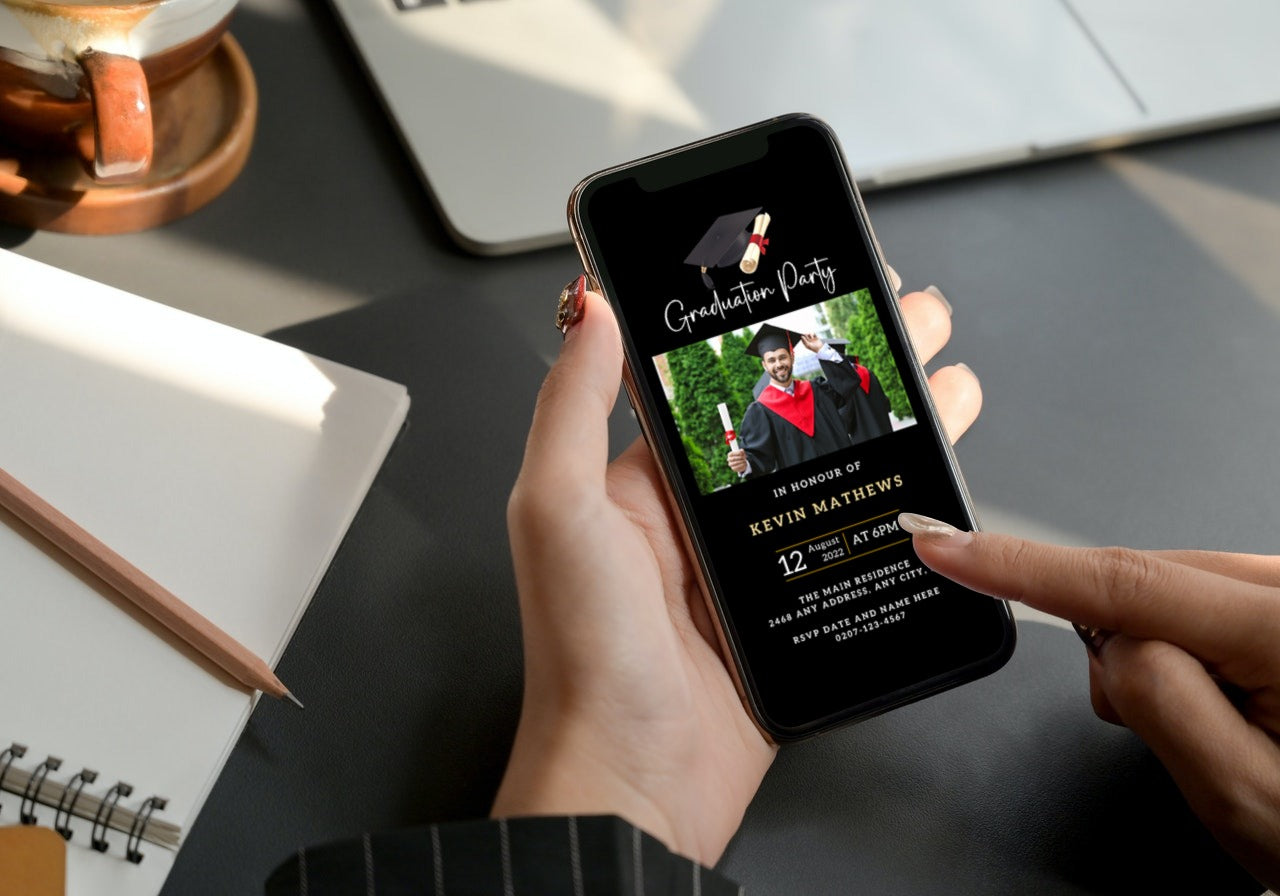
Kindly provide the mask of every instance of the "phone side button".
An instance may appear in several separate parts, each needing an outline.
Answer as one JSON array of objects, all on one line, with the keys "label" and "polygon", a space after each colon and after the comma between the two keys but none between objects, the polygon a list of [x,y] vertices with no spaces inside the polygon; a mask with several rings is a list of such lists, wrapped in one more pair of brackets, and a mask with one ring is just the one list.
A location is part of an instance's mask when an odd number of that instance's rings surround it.
[{"label": "phone side button", "polygon": [[635,384],[629,368],[624,365],[622,380],[630,408],[631,415],[637,424],[648,448],[653,454],[653,444],[645,418],[638,412],[639,398]]}]

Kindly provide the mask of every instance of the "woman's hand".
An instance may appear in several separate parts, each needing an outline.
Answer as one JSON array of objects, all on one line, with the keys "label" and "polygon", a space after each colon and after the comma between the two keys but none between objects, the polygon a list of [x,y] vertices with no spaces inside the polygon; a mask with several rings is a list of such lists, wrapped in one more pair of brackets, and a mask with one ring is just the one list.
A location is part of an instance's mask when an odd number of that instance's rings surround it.
[{"label": "woman's hand", "polygon": [[917,554],[934,570],[974,590],[1014,600],[1098,631],[1091,642],[1090,674],[1095,709],[1105,718],[1122,721],[1142,737],[1166,766],[1193,809],[1228,851],[1270,889],[1280,891],[1280,558],[1191,551],[1148,552],[1116,548],[1061,548],[994,534],[963,533],[936,522],[904,514],[904,527],[914,530]]},{"label": "woman's hand", "polygon": [[[539,395],[521,472],[509,501],[508,522],[521,606],[525,657],[525,687],[522,714],[509,765],[492,810],[494,816],[608,813],[623,816],[685,855],[713,865],[736,830],[775,753],[747,715],[722,657],[712,622],[651,455],[641,439],[608,464],[607,420],[619,389],[622,357],[618,331],[611,309],[599,295],[586,293],[580,322],[568,329],[564,346]],[[947,429],[954,440],[970,426],[981,405],[980,387],[968,368],[946,367],[930,381]],[[949,308],[939,294],[913,293],[902,298],[903,311],[922,357],[929,359],[950,337]]]}]

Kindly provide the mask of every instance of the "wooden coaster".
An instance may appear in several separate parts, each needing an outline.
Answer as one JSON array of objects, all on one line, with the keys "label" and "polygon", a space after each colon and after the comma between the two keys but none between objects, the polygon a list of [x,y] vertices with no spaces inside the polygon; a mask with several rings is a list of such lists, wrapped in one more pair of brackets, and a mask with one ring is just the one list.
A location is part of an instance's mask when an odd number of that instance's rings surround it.
[{"label": "wooden coaster", "polygon": [[66,873],[66,845],[61,836],[48,828],[24,825],[0,828],[0,896],[64,896]]},{"label": "wooden coaster", "polygon": [[153,94],[154,155],[150,175],[140,183],[113,186],[96,184],[85,170],[79,156],[20,151],[0,143],[0,219],[29,228],[77,234],[111,234],[131,232],[165,224],[198,209],[223,192],[236,178],[247,161],[257,116],[258,98],[255,80],[243,50],[230,34],[226,34],[206,60],[178,81]]}]

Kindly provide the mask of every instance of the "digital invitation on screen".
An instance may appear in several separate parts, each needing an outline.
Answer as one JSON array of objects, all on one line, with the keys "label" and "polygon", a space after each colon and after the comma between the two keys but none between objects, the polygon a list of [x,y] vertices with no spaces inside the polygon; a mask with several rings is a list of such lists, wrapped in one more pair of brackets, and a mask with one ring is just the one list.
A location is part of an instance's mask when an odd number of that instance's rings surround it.
[{"label": "digital invitation on screen", "polygon": [[911,687],[996,651],[995,602],[960,589],[922,566],[896,519],[901,510],[923,513],[969,526],[932,428],[921,423],[922,402],[834,161],[813,164],[815,134],[804,129],[774,134],[766,156],[708,177],[653,189],[626,179],[602,187],[591,201],[615,210],[606,221],[592,222],[613,299],[620,310],[635,377],[646,378],[669,455],[728,611],[727,626],[747,661],[760,707],[781,727],[800,723],[875,696]]}]

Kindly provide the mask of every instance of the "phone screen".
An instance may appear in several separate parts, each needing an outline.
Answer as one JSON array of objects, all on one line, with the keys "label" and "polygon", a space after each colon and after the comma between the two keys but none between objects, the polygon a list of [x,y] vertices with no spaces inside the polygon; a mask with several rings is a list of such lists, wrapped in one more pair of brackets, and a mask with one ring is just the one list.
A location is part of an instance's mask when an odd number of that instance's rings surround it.
[{"label": "phone screen", "polygon": [[[576,223],[584,249],[619,317],[636,403],[683,515],[754,714],[776,739],[794,739],[885,709],[995,670],[1012,652],[1014,633],[1006,605],[956,586],[921,565],[895,518],[903,509],[933,516],[967,529],[975,523],[910,349],[834,140],[820,122],[801,117],[775,121],[598,176],[580,188]],[[734,447],[746,455],[745,471],[730,465]]]}]

